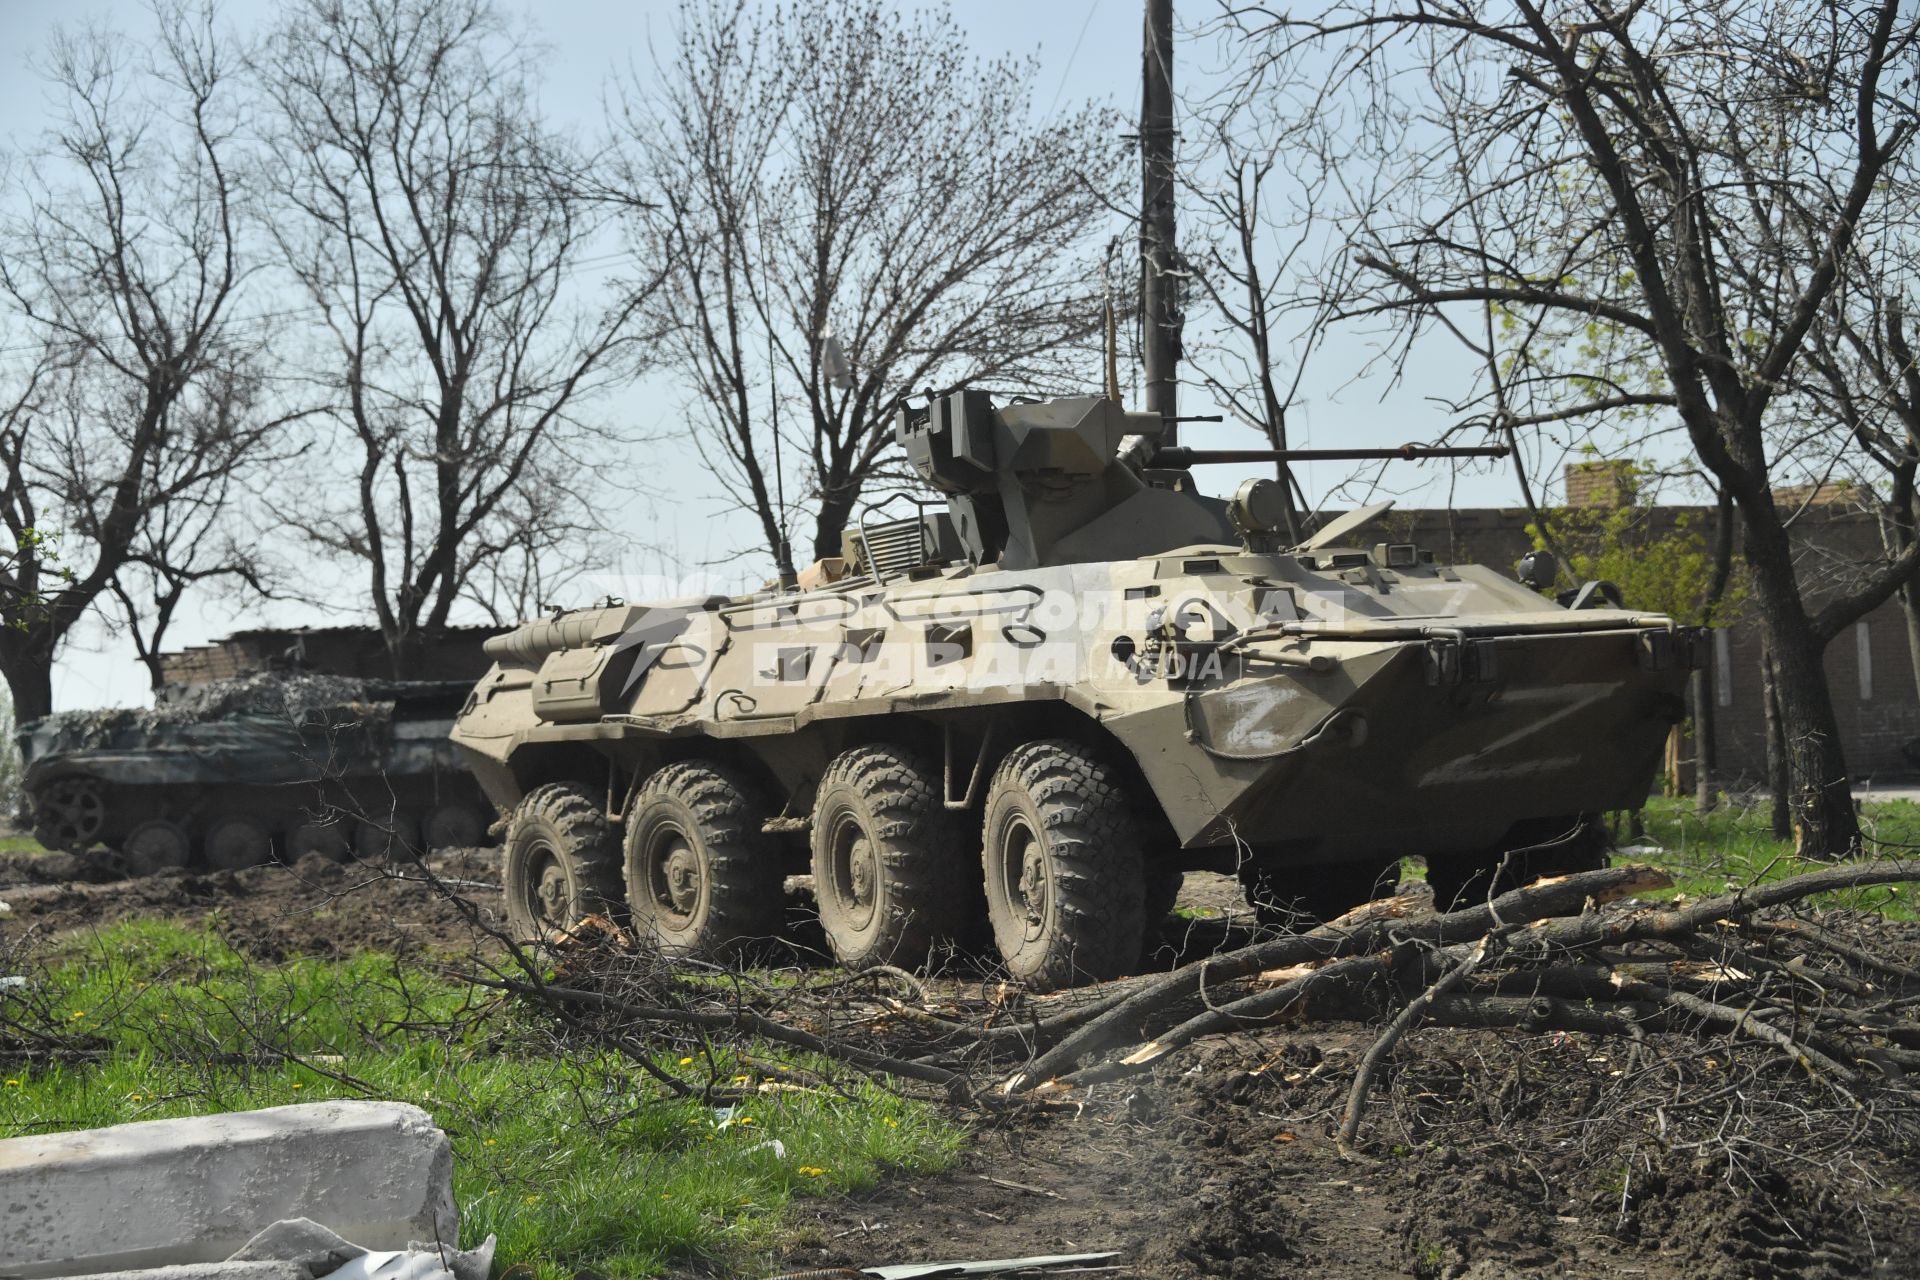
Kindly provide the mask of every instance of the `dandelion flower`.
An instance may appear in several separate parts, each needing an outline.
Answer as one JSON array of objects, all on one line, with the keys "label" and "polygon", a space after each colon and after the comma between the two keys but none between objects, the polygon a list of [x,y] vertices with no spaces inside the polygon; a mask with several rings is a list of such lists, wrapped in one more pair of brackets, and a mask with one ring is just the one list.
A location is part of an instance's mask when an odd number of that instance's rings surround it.
[{"label": "dandelion flower", "polygon": [[688,1066],[693,1064],[694,1060],[690,1055],[679,1059],[679,1066]]},{"label": "dandelion flower", "polygon": [[488,1146],[496,1145],[497,1140],[492,1138],[485,1139],[483,1145]]}]

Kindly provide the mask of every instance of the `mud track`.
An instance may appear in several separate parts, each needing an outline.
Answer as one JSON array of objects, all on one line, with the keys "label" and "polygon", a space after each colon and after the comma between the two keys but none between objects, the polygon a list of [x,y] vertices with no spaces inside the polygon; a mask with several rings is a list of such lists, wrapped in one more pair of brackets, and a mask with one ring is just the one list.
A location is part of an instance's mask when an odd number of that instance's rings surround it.
[{"label": "mud track", "polygon": [[[899,1179],[852,1199],[796,1201],[793,1232],[767,1270],[1118,1249],[1117,1270],[1088,1273],[1124,1277],[1405,1277],[1483,1280],[1546,1276],[1770,1280],[1920,1275],[1920,1144],[1870,1140],[1808,1155],[1803,1116],[1769,1143],[1763,1115],[1735,1156],[1700,1157],[1656,1139],[1654,1119],[1622,1101],[1627,1047],[1577,1036],[1425,1030],[1403,1043],[1364,1155],[1343,1157],[1331,1141],[1347,1082],[1378,1028],[1336,1023],[1217,1038],[1169,1058],[1158,1072],[1095,1088],[1076,1106],[1011,1114],[970,1113],[978,1131],[957,1167],[939,1176]],[[315,858],[240,872],[117,879],[109,866],[54,855],[0,857],[0,895],[15,908],[8,927],[78,940],[96,926],[145,917],[209,923],[246,952],[269,962],[295,955],[341,956],[368,947],[403,953],[472,950],[476,937],[461,912],[429,884]],[[479,850],[435,859],[430,868],[483,910],[498,914],[497,854]],[[1182,902],[1219,911],[1239,906],[1231,881],[1193,876]]]}]

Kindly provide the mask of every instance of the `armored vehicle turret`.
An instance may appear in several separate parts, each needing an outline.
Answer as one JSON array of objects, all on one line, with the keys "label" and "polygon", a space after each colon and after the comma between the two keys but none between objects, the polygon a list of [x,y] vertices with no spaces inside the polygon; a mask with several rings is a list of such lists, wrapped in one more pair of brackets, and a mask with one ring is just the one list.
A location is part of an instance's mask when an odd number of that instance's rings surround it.
[{"label": "armored vehicle turret", "polygon": [[[1564,871],[1604,857],[1586,816],[1643,803],[1700,643],[1689,629],[1623,609],[1565,608],[1488,567],[1440,564],[1422,547],[1359,540],[1376,506],[1338,518],[1301,543],[1288,539],[1276,481],[1248,480],[1225,502],[1196,492],[1193,465],[1302,456],[1162,448],[1160,421],[1098,396],[1004,403],[960,390],[900,411],[895,432],[909,462],[943,502],[902,495],[863,516],[839,559],[812,566],[794,589],[603,606],[539,619],[486,643],[495,664],[474,690],[452,735],[490,797],[509,815],[504,877],[512,925],[530,939],[564,929],[586,911],[618,912],[670,953],[716,955],[780,929],[785,876],[810,870],[821,923],[836,956],[850,966],[917,963],[985,918],[1010,974],[1040,988],[1111,977],[1133,966],[1187,869],[1236,870],[1267,919],[1329,918],[1391,887],[1403,856],[1423,854],[1442,897],[1485,892],[1496,877]],[[1489,451],[1405,449],[1377,457]]]},{"label": "armored vehicle turret", "polygon": [[388,662],[380,633],[370,628],[247,631],[210,645],[161,656],[165,683],[153,708],[66,712],[26,724],[19,733],[33,833],[45,846],[78,852],[110,848],[135,872],[190,866],[230,869],[317,852],[338,859],[481,843],[490,817],[486,801],[446,737],[483,661],[476,633],[456,630],[420,654],[424,669],[439,678],[398,681],[375,675]]}]

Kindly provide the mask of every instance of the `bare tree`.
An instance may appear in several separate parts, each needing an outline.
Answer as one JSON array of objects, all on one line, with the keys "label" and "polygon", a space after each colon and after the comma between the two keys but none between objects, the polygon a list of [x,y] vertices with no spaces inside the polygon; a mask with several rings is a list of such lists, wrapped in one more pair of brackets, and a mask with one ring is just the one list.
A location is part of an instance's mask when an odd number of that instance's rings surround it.
[{"label": "bare tree", "polygon": [[55,36],[41,69],[59,95],[58,114],[45,146],[26,167],[21,211],[0,231],[0,292],[33,354],[0,416],[0,516],[14,545],[0,600],[0,663],[23,721],[51,711],[51,664],[72,628],[135,563],[171,573],[190,563],[209,520],[217,520],[231,485],[285,449],[287,416],[270,411],[257,368],[266,331],[235,311],[246,279],[232,94],[226,53],[215,36],[210,5],[170,4],[157,8],[158,39],[150,53],[124,37],[96,28]]},{"label": "bare tree", "polygon": [[[188,593],[205,596],[210,586],[258,602],[282,593],[283,567],[264,550],[259,532],[274,523],[250,482],[269,469],[263,465],[221,475],[151,511],[141,525],[126,560],[109,585],[120,606],[121,622],[148,674],[150,688],[157,693],[165,682],[162,654],[166,637]],[[190,410],[216,418],[195,433],[217,438],[230,434],[264,397],[257,377],[223,369],[203,379],[202,392]],[[277,464],[291,451],[291,446],[268,450]],[[290,481],[280,474],[267,486],[272,490]]]},{"label": "bare tree", "polygon": [[1894,3],[1736,5],[1719,0],[1573,1],[1547,6],[1524,0],[1497,16],[1465,3],[1340,5],[1313,16],[1229,11],[1248,38],[1249,85],[1309,77],[1347,93],[1361,137],[1343,156],[1389,174],[1378,203],[1352,209],[1346,231],[1366,272],[1342,303],[1348,316],[1394,316],[1410,336],[1484,313],[1499,351],[1479,389],[1480,421],[1496,430],[1611,429],[1636,421],[1665,423],[1732,499],[1772,664],[1784,737],[1791,747],[1793,815],[1808,853],[1841,855],[1859,843],[1844,757],[1820,658],[1826,642],[1909,580],[1920,565],[1920,544],[1910,545],[1851,584],[1811,596],[1796,577],[1788,511],[1775,507],[1774,484],[1857,447],[1842,424],[1805,421],[1791,389],[1809,368],[1809,335],[1868,235],[1901,234],[1890,176],[1913,165],[1916,121],[1911,89],[1920,53],[1920,17]]},{"label": "bare tree", "polygon": [[486,0],[307,0],[270,39],[259,73],[274,108],[272,185],[280,205],[275,234],[298,283],[318,313],[321,333],[312,373],[341,429],[342,503],[317,491],[291,518],[311,543],[365,565],[371,605],[399,675],[407,672],[423,640],[446,627],[461,600],[526,576],[499,563],[542,554],[600,526],[609,449],[630,440],[581,416],[595,395],[625,370],[640,344],[630,321],[652,292],[652,281],[626,282],[610,309],[592,304],[584,280],[607,213],[582,179],[588,161],[539,117],[534,56]]},{"label": "bare tree", "polygon": [[[905,16],[880,0],[812,1],[767,12],[736,0],[687,0],[673,54],[655,77],[626,86],[621,121],[629,184],[638,202],[633,234],[649,255],[675,266],[661,301],[673,325],[666,353],[694,385],[703,459],[735,499],[758,517],[767,546],[784,573],[794,569],[779,453],[783,442],[807,470],[804,490],[785,497],[810,504],[813,555],[834,556],[864,491],[886,475],[893,409],[903,394],[966,382],[1034,389],[1098,383],[1098,357],[1074,345],[1100,330],[1097,254],[1118,158],[1107,124],[1091,109],[1035,123],[1030,108],[1031,64],[1007,59],[979,65],[947,10]],[[831,351],[844,351],[847,367],[837,373]]]},{"label": "bare tree", "polygon": [[[1258,431],[1272,449],[1288,448],[1290,420],[1300,403],[1303,381],[1344,289],[1321,273],[1351,271],[1349,263],[1326,252],[1332,229],[1318,210],[1337,174],[1317,148],[1322,142],[1310,89],[1284,113],[1267,98],[1233,85],[1226,93],[1214,89],[1184,104],[1189,145],[1182,177],[1188,198],[1187,245],[1182,255],[1188,287],[1205,305],[1189,318],[1185,354],[1189,377],[1206,387],[1235,420]],[[1302,532],[1305,502],[1285,464],[1280,464],[1287,532],[1297,541]]]}]

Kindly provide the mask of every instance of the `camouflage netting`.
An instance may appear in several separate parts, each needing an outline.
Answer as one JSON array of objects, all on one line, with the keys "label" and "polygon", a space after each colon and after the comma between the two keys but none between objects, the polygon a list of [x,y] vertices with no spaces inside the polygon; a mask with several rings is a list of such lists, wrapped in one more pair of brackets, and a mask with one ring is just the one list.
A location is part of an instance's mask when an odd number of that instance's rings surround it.
[{"label": "camouflage netting", "polygon": [[32,735],[40,749],[35,755],[137,743],[171,730],[239,718],[278,721],[290,727],[299,725],[356,723],[370,729],[389,722],[392,715],[392,683],[326,675],[283,675],[266,673],[169,689],[156,707],[88,710],[58,713],[35,725]]},{"label": "camouflage netting", "polygon": [[208,719],[238,713],[296,713],[318,707],[387,700],[391,682],[318,674],[285,675],[262,673],[242,678],[171,687],[163,692],[157,714],[199,719]]}]

